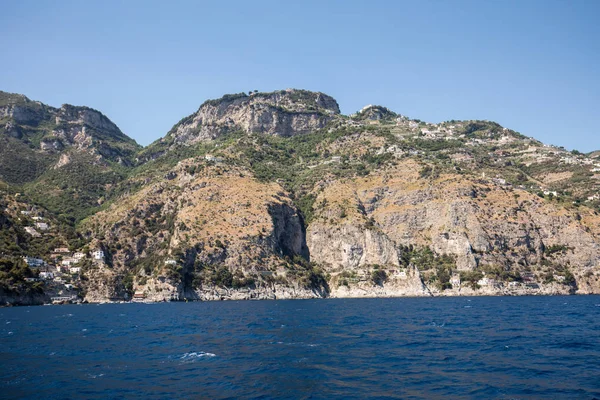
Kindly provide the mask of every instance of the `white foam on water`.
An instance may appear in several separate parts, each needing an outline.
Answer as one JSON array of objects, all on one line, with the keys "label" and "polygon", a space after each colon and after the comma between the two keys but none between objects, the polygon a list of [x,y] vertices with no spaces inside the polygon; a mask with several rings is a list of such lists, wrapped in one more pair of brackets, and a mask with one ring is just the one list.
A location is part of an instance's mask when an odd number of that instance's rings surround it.
[{"label": "white foam on water", "polygon": [[472,308],[472,306],[464,306],[464,308]]},{"label": "white foam on water", "polygon": [[190,352],[183,354],[180,358],[180,360],[191,360],[198,359],[206,357],[211,358],[217,356],[213,353],[212,353],[200,351],[201,352]]},{"label": "white foam on water", "polygon": [[6,324],[10,324],[11,322],[12,321],[7,321]]},{"label": "white foam on water", "polygon": [[7,333],[9,334],[7,335],[13,335],[13,332],[11,331]]}]

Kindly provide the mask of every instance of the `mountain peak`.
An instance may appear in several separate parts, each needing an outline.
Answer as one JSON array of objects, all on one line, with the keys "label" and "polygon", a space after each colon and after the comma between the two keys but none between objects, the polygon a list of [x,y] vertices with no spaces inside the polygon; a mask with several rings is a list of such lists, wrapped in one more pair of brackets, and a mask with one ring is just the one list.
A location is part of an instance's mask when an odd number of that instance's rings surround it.
[{"label": "mountain peak", "polygon": [[389,120],[397,118],[398,114],[385,107],[377,105],[367,105],[358,112],[353,116],[354,119],[363,120]]},{"label": "mountain peak", "polygon": [[25,95],[0,91],[0,106],[12,105],[13,104],[23,103],[30,102],[30,101]]},{"label": "mountain peak", "polygon": [[299,89],[288,88],[288,89],[270,92],[260,92],[256,91],[247,93],[227,94],[218,99],[210,100],[205,101],[200,107],[199,111],[203,108],[214,106],[226,107],[231,105],[265,103],[274,106],[285,108],[289,111],[300,112],[311,112],[319,110],[335,114],[339,114],[340,112],[338,103],[334,98],[321,92],[315,92]]},{"label": "mountain peak", "polygon": [[324,127],[340,113],[339,106],[335,99],[323,93],[296,89],[288,89],[264,93],[257,92],[232,94],[225,95],[219,99],[209,100],[203,103],[197,112],[185,118],[172,129],[170,133],[178,143],[189,144],[204,140],[213,139],[225,133],[235,131],[241,131],[249,133],[262,133],[270,135],[287,137],[310,132]]},{"label": "mountain peak", "polygon": [[[65,104],[58,108],[28,99],[25,95],[0,92],[0,160],[0,177],[12,183],[23,183],[31,180],[48,170],[53,165],[58,168],[67,164],[63,161],[72,159],[70,152],[80,153],[85,157],[91,156],[98,164],[108,161],[131,165],[130,157],[140,148],[135,141],[127,136],[107,117],[93,108]],[[59,155],[62,161],[57,163]]]}]

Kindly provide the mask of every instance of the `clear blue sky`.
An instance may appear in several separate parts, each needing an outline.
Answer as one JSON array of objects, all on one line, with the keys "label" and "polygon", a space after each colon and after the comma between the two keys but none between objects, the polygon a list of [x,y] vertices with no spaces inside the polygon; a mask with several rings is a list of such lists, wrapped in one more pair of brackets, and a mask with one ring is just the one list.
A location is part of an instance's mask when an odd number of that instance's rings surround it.
[{"label": "clear blue sky", "polygon": [[225,94],[251,90],[268,91],[293,87],[325,92],[338,100],[343,113],[349,114],[368,104],[382,104],[402,114],[432,122],[454,119],[489,119],[543,141],[585,151],[600,149],[600,22],[600,1],[595,0],[385,1],[159,1],[83,1],[9,0],[2,2],[0,17],[1,54],[0,59],[0,90],[20,93],[54,106],[66,103],[89,106],[102,111],[138,142],[145,145],[164,135],[179,119],[195,111],[204,100]]}]

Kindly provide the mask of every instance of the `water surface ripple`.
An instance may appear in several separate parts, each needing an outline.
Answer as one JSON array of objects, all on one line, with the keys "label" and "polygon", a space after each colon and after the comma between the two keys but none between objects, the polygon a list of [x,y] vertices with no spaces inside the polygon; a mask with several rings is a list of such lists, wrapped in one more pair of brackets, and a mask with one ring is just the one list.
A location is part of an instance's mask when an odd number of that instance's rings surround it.
[{"label": "water surface ripple", "polygon": [[341,398],[346,399],[380,398],[466,398],[483,399],[576,398],[587,399],[600,398],[600,296],[576,297],[512,297],[357,299],[94,305],[6,308],[0,310],[0,398],[99,399],[124,398],[297,399]]}]

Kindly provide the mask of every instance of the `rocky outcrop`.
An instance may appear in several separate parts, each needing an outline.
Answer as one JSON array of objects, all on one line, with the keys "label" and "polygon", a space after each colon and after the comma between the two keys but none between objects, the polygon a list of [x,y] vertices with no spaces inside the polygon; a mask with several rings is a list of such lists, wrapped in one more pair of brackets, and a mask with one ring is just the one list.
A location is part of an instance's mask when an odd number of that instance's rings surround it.
[{"label": "rocky outcrop", "polygon": [[296,209],[290,203],[285,202],[281,203],[274,203],[268,206],[268,211],[272,218],[273,228],[271,237],[274,251],[278,251],[287,256],[291,257],[298,255],[308,260],[310,258],[308,248],[306,242],[306,234],[304,224]]},{"label": "rocky outcrop", "polygon": [[63,151],[71,148],[99,156],[111,161],[118,161],[129,164],[134,152],[140,148],[134,141],[121,132],[117,126],[99,111],[86,107],[79,107],[66,104],[57,109],[31,100],[24,96],[0,92],[0,128],[8,136],[12,138],[22,140],[30,146],[45,153],[54,153]]},{"label": "rocky outcrop", "polygon": [[355,120],[369,120],[374,121],[387,120],[389,121],[397,118],[398,114],[395,113],[387,108],[382,106],[372,105],[368,105],[363,107],[359,112],[352,116]]},{"label": "rocky outcrop", "polygon": [[123,136],[123,134],[117,126],[99,111],[86,107],[78,107],[66,104],[65,104],[56,112],[55,121],[56,125],[73,125],[83,127],[88,127],[103,135],[114,137],[114,138]]},{"label": "rocky outcrop", "polygon": [[32,101],[25,96],[18,94],[11,94],[0,91],[0,119],[6,118],[11,120],[18,125],[36,126],[41,122],[49,118],[54,109],[39,102]]},{"label": "rocky outcrop", "polygon": [[364,270],[360,273],[348,276],[348,274],[343,272],[333,275],[330,285],[331,287],[331,297],[336,298],[358,298],[381,297],[424,297],[432,295],[429,289],[423,282],[420,274],[417,268],[413,266],[405,268],[397,268],[385,270],[385,278],[378,282],[374,281],[372,276],[373,270]]},{"label": "rocky outcrop", "polygon": [[339,114],[339,107],[336,101],[331,97],[319,92],[311,92],[302,90],[288,89],[288,90],[269,93],[227,95],[220,99],[205,102],[196,113],[191,115],[175,126],[168,136],[173,138],[175,142],[189,145],[200,141],[213,139],[227,132],[240,131],[288,137],[313,131],[323,128]]},{"label": "rocky outcrop", "polygon": [[395,266],[399,265],[397,249],[392,241],[383,232],[349,224],[340,225],[315,223],[310,225],[307,241],[312,260],[319,263],[350,270],[367,265],[388,265]]},{"label": "rocky outcrop", "polygon": [[[418,174],[419,167],[412,161],[407,160],[391,170],[362,179],[334,182],[324,188],[315,202],[315,217],[307,229],[307,241],[312,260],[326,266],[327,271],[335,275],[379,265],[388,271],[401,269],[403,252],[409,247],[430,249],[437,256],[452,256],[455,272],[483,271],[481,276],[493,278],[485,271],[510,271],[514,274],[531,275],[537,286],[514,285],[509,287],[507,282],[472,289],[465,284],[460,291],[439,291],[436,279],[425,283],[433,293],[463,295],[515,293],[592,293],[597,287],[595,272],[600,264],[600,248],[596,239],[600,234],[600,217],[591,210],[568,210],[525,191],[458,176],[446,175],[433,182],[422,179]],[[386,286],[349,283],[339,290],[350,295],[387,295]],[[542,283],[550,279],[563,279],[570,272],[589,277],[576,279],[583,284],[578,288],[562,283]],[[364,272],[361,279],[369,283],[369,272]],[[332,296],[338,296],[335,282],[332,286]],[[428,279],[434,279],[436,272],[427,272]],[[413,284],[411,291],[421,290]],[[432,265],[421,265],[427,271]]]},{"label": "rocky outcrop", "polygon": [[20,306],[39,305],[46,304],[50,302],[50,297],[42,292],[33,290],[8,290],[4,288],[0,288],[0,297],[1,301],[0,306]]},{"label": "rocky outcrop", "polygon": [[119,273],[117,270],[109,268],[108,266],[101,264],[93,267],[85,272],[86,281],[84,286],[85,292],[84,301],[92,303],[96,303],[110,301],[117,301],[130,300],[131,296],[127,289],[124,280],[124,274]]}]

